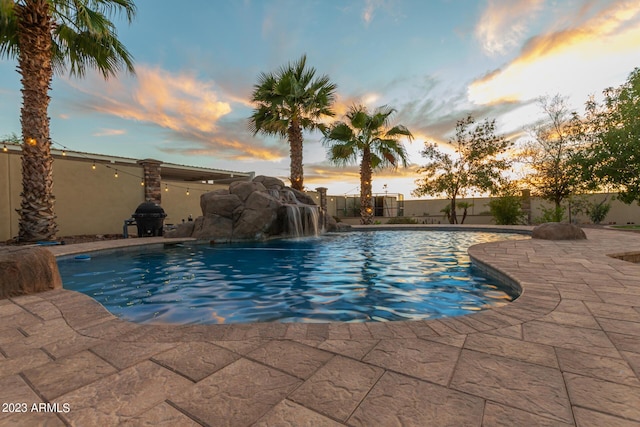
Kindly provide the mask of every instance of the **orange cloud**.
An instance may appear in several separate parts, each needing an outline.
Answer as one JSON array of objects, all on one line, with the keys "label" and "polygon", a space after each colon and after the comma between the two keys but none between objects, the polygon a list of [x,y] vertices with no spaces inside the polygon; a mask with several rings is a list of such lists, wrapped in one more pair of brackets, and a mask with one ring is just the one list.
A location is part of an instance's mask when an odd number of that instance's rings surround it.
[{"label": "orange cloud", "polygon": [[[170,130],[175,136],[174,140],[182,141],[178,149],[161,147],[161,151],[195,155],[213,155],[219,158],[238,160],[252,159],[279,160],[286,156],[287,151],[286,146],[277,146],[253,137],[249,131],[244,120],[226,120],[224,126],[220,126],[220,120],[232,112],[232,104],[251,105],[243,97],[226,96],[222,99],[219,88],[212,82],[199,80],[193,73],[183,73],[173,74],[159,68],[140,65],[136,67],[137,80],[113,79],[106,82],[94,76],[88,84],[68,80],[69,84],[88,95],[87,99],[80,105],[83,110],[90,109],[124,119],[147,123]],[[96,132],[95,136],[115,135],[113,130]]]},{"label": "orange cloud", "polygon": [[109,112],[124,118],[152,122],[173,130],[193,129],[203,132],[213,132],[216,128],[216,122],[222,117],[232,111],[229,103],[218,100],[217,94],[212,83],[198,81],[193,75],[187,74],[173,75],[157,68],[149,68],[142,66],[137,68],[138,87],[134,89],[132,97],[135,102],[129,105],[120,105],[118,110]]},{"label": "orange cloud", "polygon": [[612,83],[606,81],[612,69],[623,70],[627,73],[637,64],[637,51],[640,40],[640,3],[634,1],[616,2],[589,19],[582,25],[533,37],[523,48],[520,55],[503,69],[495,71],[472,83],[468,89],[468,96],[471,101],[480,104],[495,104],[507,101],[514,101],[532,99],[546,93],[580,91],[589,86],[594,91]]}]

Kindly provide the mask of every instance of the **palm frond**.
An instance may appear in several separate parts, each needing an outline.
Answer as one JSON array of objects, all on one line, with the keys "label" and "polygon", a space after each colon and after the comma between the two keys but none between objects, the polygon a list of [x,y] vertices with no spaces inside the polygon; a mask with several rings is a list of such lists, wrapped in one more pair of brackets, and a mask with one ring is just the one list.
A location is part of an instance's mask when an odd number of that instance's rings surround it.
[{"label": "palm frond", "polygon": [[0,58],[14,58],[18,56],[17,22],[14,10],[14,4],[13,0],[0,0]]}]

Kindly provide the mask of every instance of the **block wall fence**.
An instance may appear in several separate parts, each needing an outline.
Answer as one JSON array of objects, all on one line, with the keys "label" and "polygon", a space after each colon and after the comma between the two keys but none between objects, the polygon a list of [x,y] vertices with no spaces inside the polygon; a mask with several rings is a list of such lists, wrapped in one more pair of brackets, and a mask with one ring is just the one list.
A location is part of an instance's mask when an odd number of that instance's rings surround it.
[{"label": "block wall fence", "polygon": [[[56,157],[53,163],[55,210],[59,229],[58,236],[113,234],[121,234],[124,220],[130,218],[139,204],[148,199],[159,202],[167,214],[164,224],[176,224],[188,219],[190,215],[194,218],[201,215],[200,195],[213,189],[226,188],[227,184],[212,184],[171,180],[163,180],[159,163],[152,160],[141,160],[135,163],[119,164],[96,164],[90,159]],[[6,241],[18,235],[18,212],[22,188],[20,152],[0,152],[0,241]],[[376,221],[385,224],[390,217],[401,216],[414,218],[419,223],[446,223],[441,210],[448,204],[447,200],[437,199],[403,200],[399,197],[385,195],[378,198],[382,206],[378,207]],[[357,197],[331,195],[330,187],[326,196],[327,214],[341,218],[344,222],[358,224]],[[603,223],[608,224],[640,223],[640,207],[636,204],[627,205],[614,199],[610,212]],[[489,197],[459,199],[472,204],[468,211],[467,224],[493,224],[488,207]],[[530,203],[532,221],[542,215],[541,207],[552,207],[548,203],[532,196]],[[587,216],[573,214],[571,220],[579,224],[590,222]],[[588,195],[589,200],[600,201],[607,195],[601,194]],[[309,190],[310,195],[320,204],[320,193]],[[129,230],[135,233],[135,227]],[[118,177],[114,177],[117,169]]]}]

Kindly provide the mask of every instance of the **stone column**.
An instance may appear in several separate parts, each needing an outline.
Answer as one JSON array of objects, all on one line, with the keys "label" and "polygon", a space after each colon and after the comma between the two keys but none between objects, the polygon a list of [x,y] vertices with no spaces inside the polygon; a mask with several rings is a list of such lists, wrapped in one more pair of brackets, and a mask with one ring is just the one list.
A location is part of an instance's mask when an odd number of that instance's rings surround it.
[{"label": "stone column", "polygon": [[151,201],[157,204],[161,204],[161,170],[160,166],[161,162],[153,159],[143,159],[136,162],[143,167],[143,178],[145,190],[144,195],[146,201]]},{"label": "stone column", "polygon": [[323,187],[319,187],[315,189],[318,192],[320,200],[320,222],[322,230],[327,230],[327,188]]}]

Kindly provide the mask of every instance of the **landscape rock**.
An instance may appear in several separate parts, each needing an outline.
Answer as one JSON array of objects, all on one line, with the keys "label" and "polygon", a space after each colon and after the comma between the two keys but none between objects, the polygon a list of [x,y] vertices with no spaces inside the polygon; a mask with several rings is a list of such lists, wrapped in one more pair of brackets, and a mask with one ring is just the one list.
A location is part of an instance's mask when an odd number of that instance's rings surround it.
[{"label": "landscape rock", "polygon": [[3,248],[0,252],[0,299],[63,288],[55,257],[49,250],[38,247]]},{"label": "landscape rock", "polygon": [[542,224],[534,228],[532,232],[532,238],[551,240],[578,240],[587,239],[586,235],[582,229],[575,225],[567,223],[550,222]]}]

